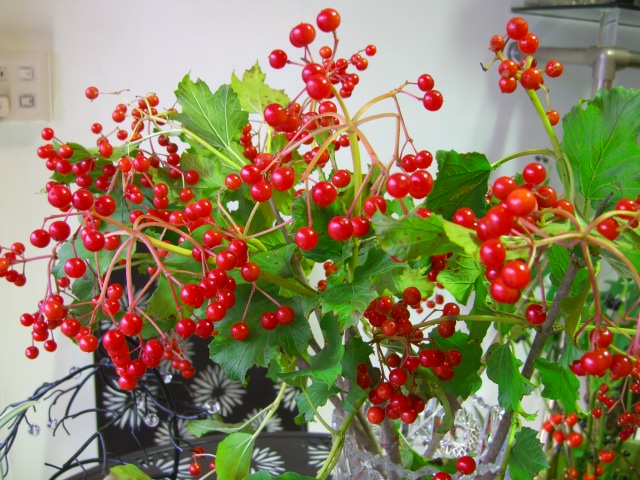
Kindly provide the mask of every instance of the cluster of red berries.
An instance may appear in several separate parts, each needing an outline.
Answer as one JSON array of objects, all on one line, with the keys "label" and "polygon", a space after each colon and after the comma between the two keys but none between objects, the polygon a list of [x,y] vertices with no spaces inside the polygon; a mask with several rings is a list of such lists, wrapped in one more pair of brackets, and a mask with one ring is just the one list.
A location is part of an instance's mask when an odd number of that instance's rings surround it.
[{"label": "cluster of red berries", "polygon": [[[502,93],[511,93],[515,91],[519,83],[526,89],[539,90],[544,84],[544,74],[551,78],[559,77],[563,72],[563,65],[556,60],[550,60],[543,70],[538,69],[536,60],[532,56],[538,50],[538,39],[536,35],[530,32],[526,20],[518,16],[509,20],[506,25],[506,36],[494,35],[490,41],[490,48],[496,55],[496,60],[500,61],[498,71],[500,76],[499,87]],[[508,40],[516,41],[520,51],[524,56],[518,65],[513,59],[505,58],[503,51]],[[546,113],[551,125],[556,125],[560,118],[559,114],[556,110],[550,109]]]},{"label": "cluster of red berries", "polygon": [[192,476],[196,477],[202,473],[202,466],[198,461],[202,459],[210,458],[208,466],[210,472],[215,471],[216,469],[216,463],[215,456],[211,454],[206,453],[203,447],[197,446],[192,449],[192,453],[193,461],[189,465],[189,472]]},{"label": "cluster of red berries", "polygon": [[[19,271],[15,267],[24,261],[25,244],[18,242],[14,242],[9,249],[4,252],[0,258],[0,278],[4,278],[8,282],[20,287],[26,285],[26,277],[23,271]],[[2,250],[0,247],[0,253]]]},{"label": "cluster of red berries", "polygon": [[[574,414],[553,413],[542,425],[542,430],[548,434],[556,446],[565,445],[570,449],[582,447],[585,435],[579,431],[579,418]],[[598,453],[594,468],[593,464],[587,464],[587,471],[581,476],[583,480],[594,480],[602,475],[606,466],[614,461],[616,454],[614,450],[609,448],[602,448]],[[630,412],[626,412],[619,415],[617,423],[622,429],[619,434],[620,441],[625,441],[633,436],[635,432],[636,414]],[[564,468],[564,480],[573,480],[579,478],[579,469],[573,466]],[[599,418],[603,415],[601,408],[596,408],[592,413],[595,418]],[[599,388],[599,395],[606,393],[608,386],[603,383]],[[581,456],[578,453],[574,458],[578,460]]]},{"label": "cluster of red berries", "polygon": [[[474,458],[467,455],[457,457],[456,462],[456,469],[460,474],[465,475],[469,475],[473,474],[476,470],[476,462]],[[439,472],[433,475],[433,480],[452,480],[451,475],[445,472]]]},{"label": "cluster of red berries", "polygon": [[[374,329],[374,335],[380,334],[384,337],[403,337],[406,345],[402,356],[395,352],[387,355],[382,362],[382,368],[389,370],[375,386],[365,364],[359,366],[356,380],[359,386],[365,390],[369,389],[369,399],[372,405],[368,410],[367,417],[371,423],[380,423],[386,417],[393,419],[399,418],[405,423],[413,423],[424,408],[424,400],[414,392],[416,387],[415,376],[419,367],[429,368],[443,381],[450,380],[454,375],[454,367],[460,364],[462,356],[458,350],[443,351],[432,347],[419,347],[417,354],[413,352],[412,344],[420,344],[424,338],[422,328],[411,324],[409,307],[417,310],[423,300],[417,287],[408,287],[403,291],[401,300],[394,302],[390,297],[382,297],[371,302],[363,315]],[[447,338],[454,334],[456,320],[448,318],[439,323],[438,332],[442,337]],[[456,304],[450,303],[443,307],[443,316],[454,316],[461,312]]]},{"label": "cluster of red berries", "polygon": [[[501,303],[512,304],[519,300],[521,290],[527,286],[531,279],[530,269],[526,261],[518,259],[506,261],[506,249],[500,237],[510,235],[514,232],[528,234],[527,224],[534,225],[542,213],[540,209],[549,208],[561,209],[573,213],[573,207],[568,201],[558,200],[554,188],[542,184],[546,178],[546,171],[543,165],[536,163],[529,163],[522,172],[524,184],[518,185],[512,177],[500,177],[493,183],[492,194],[499,203],[488,210],[484,217],[476,219],[473,210],[465,207],[458,209],[454,214],[452,222],[470,229],[474,229],[482,243],[479,254],[481,263],[486,267],[485,277],[491,282],[490,293],[495,300]],[[538,316],[534,323],[541,323]]]},{"label": "cluster of red berries", "polygon": [[[303,66],[302,77],[307,95],[318,102],[333,96],[333,85],[340,85],[339,93],[342,98],[349,98],[360,79],[356,73],[348,72],[348,67],[353,66],[359,71],[365,71],[368,66],[368,60],[362,54],[370,57],[376,54],[376,47],[372,45],[367,46],[364,50],[355,53],[348,59],[335,57],[335,49],[325,45],[318,50],[322,63],[315,63],[311,58],[309,47],[316,37],[316,31],[314,25],[307,23],[301,23],[291,30],[289,38],[291,44],[298,48],[304,48],[306,61]],[[316,24],[321,31],[334,34],[340,24],[340,15],[336,10],[328,8],[323,10],[317,15]],[[293,62],[289,61],[288,56],[283,50],[277,49],[272,51],[269,57],[269,63],[273,68],[280,69]]]},{"label": "cluster of red berries", "polygon": [[[359,81],[358,75],[347,70],[352,65],[359,71],[365,70],[369,62],[360,54],[375,55],[375,46],[371,45],[347,59],[336,57],[337,37],[333,48],[326,46],[320,48],[321,63],[315,62],[309,48],[316,35],[315,26],[303,22],[291,30],[290,41],[293,46],[304,49],[302,77],[309,100],[301,104],[294,101],[285,106],[274,103],[266,106],[263,113],[265,122],[277,133],[283,133],[290,144],[275,155],[257,152],[252,143],[251,126],[246,127],[240,140],[245,150],[245,156],[252,160],[252,164],[243,167],[239,174],[230,174],[226,180],[227,187],[233,190],[241,187],[242,183],[250,185],[250,194],[255,201],[264,202],[271,198],[273,190],[287,191],[308,177],[297,175],[292,167],[291,151],[301,145],[311,143],[316,135],[325,132],[330,139],[339,124],[338,108],[332,97],[348,98]],[[419,199],[425,198],[433,187],[433,179],[427,170],[433,159],[429,152],[422,151],[404,156],[399,164],[404,171],[388,175],[385,191],[394,198],[402,198],[409,195]],[[327,229],[329,236],[337,242],[367,235],[370,230],[369,218],[378,210],[386,211],[386,201],[378,194],[364,200],[365,216],[355,215],[351,217],[340,215],[330,220]],[[329,180],[317,181],[307,192],[312,202],[322,207],[328,207],[339,197],[339,190],[348,187],[351,182],[351,173],[336,167]],[[435,89],[431,75],[423,74],[416,83],[423,95],[420,99],[427,110],[438,110],[442,104],[442,95]],[[331,160],[330,150],[324,145],[314,147],[301,155],[310,168],[317,167],[321,168]],[[317,231],[310,225],[299,228],[295,235],[295,242],[302,250],[310,250],[316,247],[319,237]],[[325,32],[335,32],[341,22],[338,12],[332,9],[325,9],[317,16],[316,23],[319,29]],[[293,63],[283,50],[274,50],[269,57],[271,66],[278,69]],[[336,134],[331,143],[333,152],[351,144],[346,134]]]}]

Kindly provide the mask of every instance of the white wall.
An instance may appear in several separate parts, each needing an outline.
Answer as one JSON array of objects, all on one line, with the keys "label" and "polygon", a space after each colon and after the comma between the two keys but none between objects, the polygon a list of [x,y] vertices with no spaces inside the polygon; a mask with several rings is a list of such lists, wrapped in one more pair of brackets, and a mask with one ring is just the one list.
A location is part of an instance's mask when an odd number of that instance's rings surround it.
[{"label": "white wall", "polygon": [[[49,51],[52,65],[53,117],[50,125],[63,140],[91,141],[89,126],[96,121],[107,123],[114,103],[100,99],[91,105],[82,95],[86,87],[93,84],[104,90],[130,89],[135,95],[156,91],[164,106],[172,104],[171,91],[187,71],[206,80],[212,87],[228,81],[232,69],[240,73],[259,59],[274,86],[299,88],[297,69],[272,72],[265,61],[272,48],[288,48],[288,29],[301,21],[312,21],[324,4],[311,2],[245,0],[241,2],[198,0],[112,0],[105,2],[74,0],[0,0],[0,51]],[[406,116],[416,142],[422,148],[485,151],[493,161],[516,149],[545,145],[542,130],[531,115],[525,95],[505,96],[498,94],[496,72],[483,73],[478,65],[491,59],[486,47],[490,35],[502,32],[510,13],[511,0],[405,0],[394,2],[375,0],[334,1],[342,16],[341,40],[344,54],[375,42],[379,54],[371,60],[353,103],[417,78],[421,73],[430,72],[446,98],[443,111],[431,115],[418,106],[406,106]],[[29,265],[29,284],[20,290],[0,280],[0,302],[3,312],[3,335],[0,346],[0,405],[26,398],[41,382],[58,377],[87,358],[63,339],[56,355],[43,353],[36,361],[27,361],[22,352],[29,343],[29,332],[18,323],[20,313],[33,310],[43,291],[42,266]],[[39,227],[48,211],[43,197],[34,194],[42,188],[48,175],[35,154],[43,124],[0,124],[0,244],[7,246],[18,239],[27,244],[30,231]],[[45,461],[62,462],[70,450],[69,440],[52,442],[42,423],[43,432],[37,440],[24,435],[11,454],[13,480],[48,477],[39,465]],[[530,23],[545,44],[584,46],[595,43],[596,25],[572,21],[557,21],[530,17]],[[568,66],[562,79],[549,82],[554,107],[563,114],[576,99],[590,95],[591,81],[589,68]],[[623,28],[618,44],[635,49],[633,29]],[[621,73],[620,80],[629,85],[640,85],[638,71]],[[85,439],[80,427],[73,427],[74,438]],[[85,433],[94,427],[85,423]]]}]

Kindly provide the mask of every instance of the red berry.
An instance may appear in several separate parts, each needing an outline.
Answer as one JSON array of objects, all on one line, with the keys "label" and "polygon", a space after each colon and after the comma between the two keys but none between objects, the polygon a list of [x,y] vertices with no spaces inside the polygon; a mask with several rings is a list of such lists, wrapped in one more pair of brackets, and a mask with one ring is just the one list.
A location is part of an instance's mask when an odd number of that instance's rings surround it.
[{"label": "red berry", "polygon": [[502,268],[500,275],[505,284],[509,287],[517,289],[522,289],[526,287],[531,279],[531,275],[527,263],[518,259],[506,262]]},{"label": "red berry", "polygon": [[461,456],[456,461],[456,469],[461,473],[465,475],[469,475],[475,471],[476,467],[476,463],[474,459],[470,456]]},{"label": "red berry", "polygon": [[532,67],[531,67],[522,72],[520,79],[520,82],[524,88],[537,90],[542,83],[542,77],[540,71]]},{"label": "red berry", "polygon": [[99,94],[99,90],[95,87],[93,86],[89,86],[85,91],[85,95],[89,100],[93,100],[97,98]]},{"label": "red berry", "polygon": [[409,192],[411,185],[410,178],[406,174],[398,172],[390,175],[387,181],[386,188],[387,186],[387,191],[392,197],[397,198],[402,198],[406,196]]},{"label": "red berry", "polygon": [[269,60],[270,66],[276,69],[280,69],[284,67],[287,63],[288,59],[287,54],[282,50],[278,49],[274,50],[270,53]]},{"label": "red berry", "polygon": [[430,90],[425,93],[423,97],[423,104],[424,108],[430,111],[437,111],[442,107],[443,103],[443,96],[439,91],[435,90]]},{"label": "red berry", "polygon": [[526,55],[531,55],[535,53],[538,49],[539,41],[537,36],[531,33],[527,33],[523,38],[518,41],[518,46],[520,51]]},{"label": "red berry", "polygon": [[334,31],[339,27],[341,19],[339,13],[334,9],[330,8],[326,8],[321,11],[317,16],[316,21],[319,29],[324,32],[330,32]]},{"label": "red berry", "polygon": [[541,325],[546,319],[546,313],[543,309],[543,306],[539,304],[530,304],[525,311],[525,317],[530,324],[535,325]]},{"label": "red berry", "polygon": [[292,45],[296,47],[303,47],[307,46],[314,41],[316,35],[315,28],[311,24],[305,23],[301,23],[292,29],[290,33],[289,39]]},{"label": "red berry", "polygon": [[504,283],[501,277],[499,277],[490,285],[490,294],[497,302],[507,304],[514,304],[519,300],[520,296],[520,290],[512,288],[504,284]]},{"label": "red berry", "polygon": [[535,196],[532,191],[526,188],[517,188],[508,195],[505,202],[507,207],[512,214],[518,216],[525,216],[532,212],[537,206],[537,202]]},{"label": "red berry", "polygon": [[324,207],[331,205],[335,201],[337,197],[337,191],[334,185],[327,181],[320,181],[313,186],[311,192],[311,196],[313,201],[318,205]]},{"label": "red berry", "polygon": [[543,183],[546,178],[546,171],[545,167],[541,163],[533,162],[525,166],[522,173],[523,178],[525,182],[537,185]]},{"label": "red berry", "polygon": [[560,76],[563,72],[563,66],[559,61],[555,60],[551,60],[546,64],[545,71],[548,76],[552,78]]},{"label": "red berry", "polygon": [[500,268],[506,259],[506,251],[503,244],[497,239],[488,239],[481,245],[479,254],[481,262],[488,268]]},{"label": "red berry", "polygon": [[514,17],[507,22],[506,29],[507,35],[512,39],[517,41],[523,39],[527,35],[528,31],[528,23],[522,18],[518,17]]},{"label": "red berry", "polygon": [[505,41],[503,37],[499,35],[493,35],[490,40],[490,44],[489,49],[494,52],[498,52],[503,50],[505,46]]},{"label": "red berry", "polygon": [[377,424],[381,423],[384,419],[385,415],[384,409],[377,405],[373,405],[368,409],[367,414],[367,418],[369,422],[373,424]]},{"label": "red berry", "polygon": [[237,341],[244,341],[248,337],[249,333],[249,327],[243,322],[238,322],[232,326],[231,331],[231,336]]},{"label": "red berry", "polygon": [[316,231],[311,227],[302,227],[295,233],[294,240],[297,246],[302,250],[309,250],[314,249],[318,242],[318,235]]},{"label": "red berry", "polygon": [[350,219],[344,216],[336,216],[330,220],[327,227],[327,231],[329,235],[333,240],[340,241],[345,241],[352,237],[353,233],[353,225],[350,220]]}]

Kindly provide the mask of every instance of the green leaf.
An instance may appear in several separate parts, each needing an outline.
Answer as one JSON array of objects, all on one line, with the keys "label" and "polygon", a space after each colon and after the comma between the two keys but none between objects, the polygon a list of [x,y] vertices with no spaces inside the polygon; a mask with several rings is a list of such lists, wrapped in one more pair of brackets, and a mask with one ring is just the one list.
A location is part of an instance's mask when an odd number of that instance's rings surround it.
[{"label": "green leaf", "polygon": [[296,247],[293,243],[288,245],[274,246],[267,251],[254,253],[251,256],[251,261],[255,262],[260,267],[261,271],[267,271],[272,274],[283,278],[287,278],[295,276],[295,272],[291,263],[292,257],[296,251]]},{"label": "green leaf", "polygon": [[474,290],[476,281],[482,272],[478,263],[469,256],[463,254],[459,254],[453,259],[448,261],[448,267],[440,272],[437,277],[438,283],[442,284],[447,291],[461,304],[466,304],[471,294]]},{"label": "green leaf", "polygon": [[296,423],[302,423],[311,421],[316,416],[311,405],[313,405],[316,409],[326,404],[329,398],[339,393],[340,389],[335,386],[330,386],[322,380],[313,379],[311,384],[303,390],[303,392],[297,395],[295,399],[300,414],[295,419]]},{"label": "green leaf", "polygon": [[303,370],[298,370],[289,373],[281,374],[281,378],[288,382],[291,379],[302,377],[311,377],[319,379],[329,385],[333,384],[337,378],[342,372],[341,361],[344,354],[344,347],[342,344],[342,333],[335,315],[327,314],[321,318],[320,326],[324,336],[324,347],[316,354],[311,357],[308,368]]},{"label": "green leaf", "polygon": [[354,384],[357,377],[357,368],[359,364],[368,362],[369,358],[373,353],[373,348],[360,337],[358,336],[353,336],[346,344],[344,354],[341,360],[343,375]]},{"label": "green leaf", "polygon": [[508,463],[510,476],[514,480],[531,480],[542,470],[549,468],[546,456],[543,450],[543,444],[538,440],[536,431],[527,427],[522,427],[515,435],[515,440]]},{"label": "green leaf", "polygon": [[176,307],[175,299],[180,297],[180,293],[179,288],[173,285],[174,289],[173,290],[165,276],[163,275],[158,280],[157,287],[150,297],[148,303],[146,313],[152,318],[157,321],[163,321],[172,318],[177,318],[179,314]]},{"label": "green leaf", "polygon": [[342,332],[339,326],[336,316],[327,314],[322,317],[320,326],[324,336],[325,345],[323,349],[311,358],[309,365],[309,370],[315,378],[319,379],[330,385],[334,383],[337,378],[342,372],[341,362],[345,350],[342,344]]},{"label": "green leaf", "polygon": [[226,437],[218,446],[216,454],[216,468],[218,478],[228,480],[243,480],[249,475],[251,458],[254,444],[254,438],[252,434],[237,432],[239,433],[233,433]]},{"label": "green leaf", "polygon": [[474,230],[466,228],[449,221],[443,220],[443,228],[450,241],[460,247],[469,256],[474,260],[479,261],[479,252],[481,244]]},{"label": "green leaf", "polygon": [[[271,300],[257,292],[252,297],[250,307],[244,302],[237,302],[227,313],[224,319],[216,324],[216,328],[219,332],[210,345],[210,359],[221,366],[230,379],[246,382],[246,371],[254,365],[268,366],[277,351],[282,350],[288,355],[296,356],[306,351],[311,335],[308,321],[303,315],[301,302],[290,303],[290,299],[282,298],[277,292],[265,287],[268,294],[281,303],[288,304],[294,309],[295,315],[294,321],[287,325],[280,325],[272,330],[266,330],[261,326],[260,319],[262,314],[267,311],[274,311],[275,307]],[[249,336],[243,341],[237,341],[230,335],[231,327],[243,317],[246,309],[245,322],[250,330]],[[249,298],[252,286],[245,284],[239,284],[236,290],[236,298]]]},{"label": "green leaf", "polygon": [[378,296],[375,286],[368,279],[355,276],[353,283],[346,283],[335,285],[331,285],[320,295],[321,301],[324,311],[333,312],[337,315],[343,328],[355,325],[359,322],[370,302]]},{"label": "green leaf", "polygon": [[149,476],[142,471],[136,466],[132,464],[127,464],[125,465],[119,465],[109,468],[109,474],[105,480],[151,480],[152,477]]},{"label": "green leaf", "polygon": [[[183,171],[192,170],[196,170],[200,176],[197,186],[198,189],[206,190],[210,197],[214,195],[218,190],[225,187],[225,177],[236,170],[223,163],[210,152],[202,148],[192,146],[185,152],[181,155],[180,166]],[[180,189],[176,188],[177,192]]]},{"label": "green leaf", "polygon": [[575,333],[584,309],[585,307],[585,303],[591,291],[591,286],[587,278],[588,274],[584,269],[580,272],[584,278],[578,286],[577,292],[571,291],[566,297],[562,299],[560,304],[561,310],[565,316],[565,332],[568,337],[572,337]]},{"label": "green leaf", "polygon": [[434,182],[433,190],[427,198],[427,207],[433,211],[448,219],[452,217],[456,210],[462,207],[467,207],[473,209],[477,217],[484,216],[486,208],[485,196],[488,190],[488,183],[491,170],[491,165],[483,154],[473,152],[471,153],[461,154],[454,151],[436,151],[436,157],[438,164],[438,175]]},{"label": "green leaf", "polygon": [[470,395],[478,390],[482,385],[482,381],[478,373],[481,366],[482,348],[475,343],[469,341],[469,336],[461,332],[455,332],[453,336],[445,339],[438,335],[436,329],[432,329],[430,336],[437,349],[446,350],[455,349],[461,352],[461,362],[458,366],[454,367],[454,375],[452,379],[442,383],[442,387],[447,394],[458,396],[465,399]]},{"label": "green leaf", "polygon": [[631,269],[635,270],[636,275],[640,273],[640,255],[637,254],[640,250],[640,234],[637,229],[625,228],[617,238],[615,242],[602,238],[603,242],[616,248],[630,263],[631,267],[624,262],[610,250],[605,248],[600,250],[602,256],[622,277],[632,279],[632,274]]},{"label": "green leaf", "polygon": [[239,142],[242,130],[248,121],[248,114],[242,110],[238,97],[229,85],[223,85],[213,94],[204,81],[199,79],[194,83],[187,74],[179,84],[175,94],[182,111],[175,115],[176,119],[182,123],[184,127],[212,147],[222,150],[226,155],[227,166],[239,169],[247,162],[239,155]]},{"label": "green leaf", "polygon": [[544,388],[541,394],[542,397],[559,401],[565,414],[574,413],[578,411],[577,403],[580,384],[579,379],[566,367],[561,366],[560,364],[551,362],[543,358],[538,358],[535,362],[536,369],[539,371],[541,380]]},{"label": "green leaf", "polygon": [[[572,283],[569,294],[561,301],[561,309],[565,323],[565,328],[567,335],[572,336],[575,332],[583,310],[583,306],[590,291],[590,284],[588,280],[588,273],[585,269],[581,269],[577,274]],[[570,254],[565,248],[556,245],[552,245],[547,251],[549,261],[550,279],[553,285],[557,287],[559,286],[569,265]]]},{"label": "green leaf", "polygon": [[340,326],[345,327],[355,325],[359,321],[370,302],[378,296],[380,292],[376,289],[377,277],[387,275],[392,275],[394,271],[399,273],[407,267],[393,261],[387,254],[379,250],[372,250],[367,256],[365,263],[355,269],[354,278],[350,284],[342,282],[330,285],[320,296],[324,312],[335,312],[340,320]]},{"label": "green leaf", "polygon": [[250,113],[257,113],[262,114],[266,106],[270,104],[275,103],[285,106],[289,103],[289,99],[283,90],[277,90],[270,87],[265,83],[266,76],[261,70],[257,61],[254,66],[244,72],[241,80],[232,72],[231,87],[238,97],[243,110]]},{"label": "green leaf", "polygon": [[419,268],[411,268],[405,263],[401,264],[395,263],[399,268],[387,275],[381,275],[376,283],[377,291],[380,296],[385,296],[401,294],[405,289],[411,286],[415,286],[419,290],[423,297],[431,297],[434,291],[435,285],[433,282],[429,281],[424,270]]},{"label": "green leaf", "polygon": [[188,421],[188,432],[198,438],[213,432],[229,433],[233,433],[248,430],[250,425],[248,422],[230,423],[225,423],[220,415],[216,415],[212,418]]},{"label": "green leaf", "polygon": [[[570,255],[566,248],[556,245],[551,245],[547,250],[547,255],[549,260],[550,278],[552,284],[558,287],[562,281],[569,264]],[[588,277],[588,273],[584,270],[578,272],[571,286],[571,294],[575,295],[579,293],[580,289],[579,285]]]},{"label": "green leaf", "polygon": [[[494,315],[495,312],[488,307],[486,303],[486,300],[489,293],[485,283],[484,276],[482,275],[476,279],[474,293],[474,300],[470,315]],[[469,331],[469,340],[474,342],[479,345],[485,337],[491,325],[491,322],[477,321],[465,321],[466,324]]]},{"label": "green leaf", "polygon": [[373,216],[372,221],[373,226],[382,243],[382,247],[386,252],[400,260],[417,260],[439,254],[444,254],[453,250],[456,246],[448,238],[444,230],[443,221],[440,217],[433,215],[428,218],[424,219],[414,214],[398,219],[383,215],[378,212]]},{"label": "green leaf", "polygon": [[609,90],[600,89],[593,100],[574,107],[563,119],[563,149],[569,160],[574,173],[577,190],[595,209],[610,193],[614,193],[612,203],[623,197],[634,198],[640,193],[640,177],[637,170],[640,159],[640,148],[637,143],[640,132],[640,90],[620,87],[616,87]]},{"label": "green leaf", "polygon": [[498,400],[501,407],[508,411],[517,412],[526,416],[527,414],[522,410],[521,403],[522,397],[529,394],[533,391],[534,387],[531,382],[521,375],[519,368],[522,364],[514,355],[509,345],[494,344],[487,350],[487,376],[491,380],[498,386]]}]

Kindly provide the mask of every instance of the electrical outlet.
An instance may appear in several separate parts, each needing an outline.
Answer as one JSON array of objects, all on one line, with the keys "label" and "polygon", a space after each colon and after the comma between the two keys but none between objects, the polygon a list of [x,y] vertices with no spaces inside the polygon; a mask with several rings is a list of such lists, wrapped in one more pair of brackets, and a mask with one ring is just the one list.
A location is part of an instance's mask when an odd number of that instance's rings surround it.
[{"label": "electrical outlet", "polygon": [[0,124],[12,121],[49,121],[51,116],[50,97],[50,84],[49,55],[45,53],[0,53],[0,96],[7,97],[10,108],[7,115],[0,118]]}]

